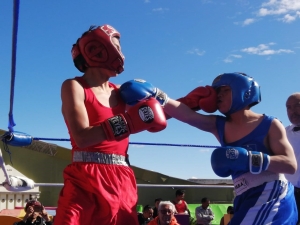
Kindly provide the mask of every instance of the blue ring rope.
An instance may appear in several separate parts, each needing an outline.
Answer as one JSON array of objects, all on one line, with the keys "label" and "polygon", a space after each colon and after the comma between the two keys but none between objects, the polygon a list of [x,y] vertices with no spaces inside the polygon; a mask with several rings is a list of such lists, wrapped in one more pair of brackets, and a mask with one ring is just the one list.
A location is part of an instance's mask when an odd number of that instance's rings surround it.
[{"label": "blue ring rope", "polygon": [[15,79],[16,65],[16,61],[17,41],[18,26],[19,10],[19,0],[14,0],[13,22],[13,26],[12,43],[12,49],[11,68],[11,83],[10,102],[10,106],[9,117],[8,128],[11,133],[13,131],[13,127],[16,125],[13,118],[13,109],[14,91]]},{"label": "blue ring rope", "polygon": [[[134,145],[150,145],[163,146],[167,146],[184,147],[194,147],[211,148],[218,148],[222,146],[217,146],[203,145],[199,145],[183,144],[179,144],[161,143],[149,143],[133,142],[129,142],[129,144]],[[33,140],[37,140],[37,141],[41,140],[60,141],[70,141],[70,139],[62,138],[44,138],[34,137]]]}]

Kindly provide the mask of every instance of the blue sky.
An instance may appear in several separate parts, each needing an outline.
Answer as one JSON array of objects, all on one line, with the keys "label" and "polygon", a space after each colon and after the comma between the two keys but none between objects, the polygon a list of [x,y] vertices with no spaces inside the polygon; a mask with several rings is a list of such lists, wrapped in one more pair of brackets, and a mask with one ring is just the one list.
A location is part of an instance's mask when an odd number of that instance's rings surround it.
[{"label": "blue sky", "polygon": [[[299,33],[300,23],[300,2],[296,0],[269,0],[263,1],[229,0],[129,0],[99,1],[95,0],[49,1],[20,1],[15,88],[13,113],[16,124],[14,130],[28,133],[35,137],[54,138],[69,138],[60,110],[61,105],[60,94],[61,83],[66,79],[81,75],[73,65],[70,51],[77,38],[92,25],[111,24],[121,33],[122,50],[125,56],[125,72],[110,80],[119,85],[131,79],[141,78],[164,90],[171,98],[180,98],[196,87],[210,84],[217,75],[224,72],[244,72],[254,77],[261,86],[262,102],[253,108],[254,111],[278,117],[286,127],[289,123],[285,109],[286,98],[293,92],[299,91],[300,75],[300,37]],[[171,176],[186,179],[193,177],[207,179],[218,179],[210,167],[210,156],[213,148],[146,146],[142,143],[160,143],[202,145],[214,146],[219,144],[213,135],[196,129],[171,118],[166,129],[158,133],[144,132],[130,136],[130,141],[142,144],[130,146],[129,151],[131,163],[136,166],[162,173]],[[0,129],[7,130],[10,94],[13,14],[13,1],[0,1],[1,42],[0,49],[1,82],[0,97],[1,104],[0,117]],[[56,144],[70,148],[69,142],[56,142]]]}]

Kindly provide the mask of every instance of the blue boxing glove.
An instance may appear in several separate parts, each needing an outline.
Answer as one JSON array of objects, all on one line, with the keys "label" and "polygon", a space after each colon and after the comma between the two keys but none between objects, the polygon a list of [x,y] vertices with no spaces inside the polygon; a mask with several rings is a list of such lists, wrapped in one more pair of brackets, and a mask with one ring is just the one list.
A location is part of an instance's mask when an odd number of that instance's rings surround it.
[{"label": "blue boxing glove", "polygon": [[120,89],[120,93],[123,100],[129,105],[134,105],[141,101],[148,99],[152,97],[153,97],[163,106],[167,103],[168,99],[169,99],[166,93],[163,92],[159,89],[153,86],[152,84],[140,79],[136,79],[128,81],[121,85]]},{"label": "blue boxing glove", "polygon": [[241,147],[234,147],[228,146],[226,147],[221,147],[214,150],[211,156],[211,164],[215,174],[221,177],[227,177],[231,175],[233,179],[247,172],[251,172],[253,174],[258,174],[268,169],[270,161],[270,156],[261,152],[253,151],[248,151]]}]

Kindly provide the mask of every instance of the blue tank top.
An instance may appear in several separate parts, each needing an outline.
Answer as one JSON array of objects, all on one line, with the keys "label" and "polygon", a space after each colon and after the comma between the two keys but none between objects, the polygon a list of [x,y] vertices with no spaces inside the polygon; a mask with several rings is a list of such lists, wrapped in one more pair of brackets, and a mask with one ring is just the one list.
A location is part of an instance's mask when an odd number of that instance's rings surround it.
[{"label": "blue tank top", "polygon": [[264,117],[261,123],[250,133],[241,139],[231,143],[226,143],[224,139],[224,133],[225,127],[226,117],[222,116],[217,116],[216,123],[217,128],[221,146],[231,146],[242,147],[248,150],[249,151],[257,151],[265,153],[269,155],[273,155],[272,154],[264,145],[264,139],[268,133],[270,127],[272,122],[275,117],[271,116],[264,115]]},{"label": "blue tank top", "polygon": [[[251,132],[247,135],[239,140],[230,143],[226,143],[224,138],[224,134],[226,119],[226,117],[222,116],[217,116],[217,120],[216,123],[218,131],[220,142],[220,143],[223,147],[230,146],[241,147],[246,149],[249,151],[253,151],[262,152],[267,154],[270,155],[272,154],[269,149],[266,148],[264,144],[264,139],[268,133],[269,130],[274,117],[270,116],[264,115],[264,117],[260,124]],[[245,173],[247,171],[236,171],[231,174],[232,178],[233,179],[234,179]]]}]

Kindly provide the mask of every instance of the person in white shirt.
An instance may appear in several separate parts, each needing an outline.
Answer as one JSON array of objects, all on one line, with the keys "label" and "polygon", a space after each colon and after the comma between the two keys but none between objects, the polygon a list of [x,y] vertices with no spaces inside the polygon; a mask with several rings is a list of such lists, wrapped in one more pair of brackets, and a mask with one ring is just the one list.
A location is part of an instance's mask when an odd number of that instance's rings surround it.
[{"label": "person in white shirt", "polygon": [[214,214],[209,206],[210,202],[210,200],[209,199],[205,197],[206,198],[202,198],[201,203],[203,204],[195,209],[195,213],[197,221],[197,225],[210,225],[212,220],[214,219]]},{"label": "person in white shirt", "polygon": [[298,211],[298,220],[297,225],[299,225],[300,223],[300,91],[289,96],[286,102],[286,105],[287,115],[291,124],[286,127],[286,129],[287,137],[294,150],[295,155],[298,165],[297,171],[293,174],[285,174],[286,178],[294,185],[294,193]]}]

